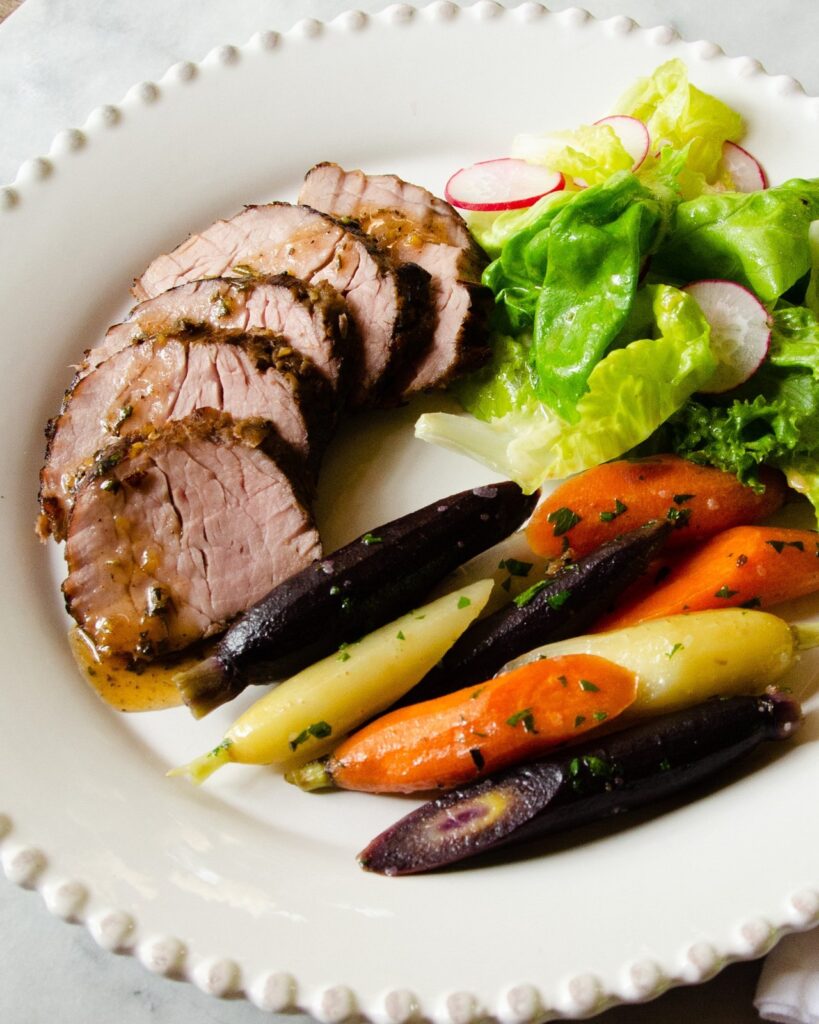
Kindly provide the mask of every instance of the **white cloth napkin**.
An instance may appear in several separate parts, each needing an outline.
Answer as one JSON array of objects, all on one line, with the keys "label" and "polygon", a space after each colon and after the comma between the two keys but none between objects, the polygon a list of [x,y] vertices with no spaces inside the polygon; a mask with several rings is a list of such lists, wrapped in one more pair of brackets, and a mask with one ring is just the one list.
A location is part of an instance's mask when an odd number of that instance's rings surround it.
[{"label": "white cloth napkin", "polygon": [[759,979],[754,1002],[762,1019],[783,1024],[819,1024],[819,928],[784,938],[768,956]]}]

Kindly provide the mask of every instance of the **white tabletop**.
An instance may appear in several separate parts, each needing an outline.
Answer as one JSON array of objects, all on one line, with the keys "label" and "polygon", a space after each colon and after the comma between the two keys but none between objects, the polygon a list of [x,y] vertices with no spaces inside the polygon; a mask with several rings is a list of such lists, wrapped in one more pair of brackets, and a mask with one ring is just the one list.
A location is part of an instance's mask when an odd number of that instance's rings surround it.
[{"label": "white tabletop", "polygon": [[[240,0],[239,4],[216,0],[29,0],[0,27],[0,183],[11,181],[23,159],[45,153],[56,131],[82,123],[91,108],[118,100],[134,82],[160,77],[167,67],[182,59],[198,60],[217,44],[243,42],[257,31],[270,28],[285,29],[301,17],[330,18],[351,6],[372,13],[384,5],[383,0]],[[9,1024],[195,1024],[259,1024],[272,1018],[243,1001],[217,1001],[189,985],[150,975],[135,959],[103,952],[84,929],[49,916],[39,896],[0,881],[0,1020]],[[672,24],[686,40],[707,39],[717,42],[731,55],[751,55],[761,60],[769,72],[794,75],[812,95],[819,95],[819,67],[814,54],[819,32],[819,6],[815,0],[727,0],[587,0],[583,6],[599,18],[625,13],[644,25]],[[759,1019],[751,1004],[759,964],[736,964],[704,987],[672,991],[650,1005],[615,1008],[596,1020],[610,1024],[684,1024],[696,1013],[700,1024],[748,1024]],[[556,11],[574,5],[563,0],[548,5]]]}]

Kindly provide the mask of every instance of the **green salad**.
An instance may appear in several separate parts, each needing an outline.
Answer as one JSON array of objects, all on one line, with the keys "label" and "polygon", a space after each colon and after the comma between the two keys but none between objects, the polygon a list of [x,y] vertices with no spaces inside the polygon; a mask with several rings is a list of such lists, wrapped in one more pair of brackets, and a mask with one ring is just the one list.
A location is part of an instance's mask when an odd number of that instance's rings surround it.
[{"label": "green salad", "polygon": [[[756,191],[738,192],[724,160],[724,144],[741,140],[745,128],[738,113],[690,84],[683,62],[671,60],[621,98],[614,112],[640,119],[650,132],[650,152],[637,169],[616,132],[605,122],[558,134],[517,137],[512,154],[564,174],[568,187],[547,195],[528,208],[468,215],[470,229],[491,260],[482,277],[495,296],[490,363],[453,386],[466,415],[434,413],[420,417],[415,431],[420,438],[466,453],[533,491],[548,478],[561,478],[622,455],[666,451],[725,469],[757,487],[759,465],[778,466],[819,511],[819,231],[819,179],[795,179]],[[715,394],[708,387],[719,365],[710,324],[686,284],[711,279],[735,282],[752,292],[767,311],[771,342],[763,362],[741,385]]]}]

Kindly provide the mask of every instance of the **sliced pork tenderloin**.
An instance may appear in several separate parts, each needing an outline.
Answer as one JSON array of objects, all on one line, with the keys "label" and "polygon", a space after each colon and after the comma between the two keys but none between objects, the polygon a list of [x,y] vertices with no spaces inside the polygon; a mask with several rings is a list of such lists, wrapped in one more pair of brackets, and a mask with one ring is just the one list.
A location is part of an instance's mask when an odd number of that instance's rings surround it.
[{"label": "sliced pork tenderloin", "polygon": [[229,417],[202,411],[147,435],[118,440],[101,453],[79,483],[69,522],[65,552],[69,573],[63,585],[66,607],[103,655],[121,655],[136,663],[182,649],[201,638],[220,632],[234,617],[276,585],[321,556],[320,541],[302,491],[277,451],[275,439],[266,425],[258,421],[232,422]]},{"label": "sliced pork tenderloin", "polygon": [[67,391],[61,413],[50,425],[46,461],[40,475],[41,534],[50,532],[59,540],[63,538],[72,499],[74,481],[95,455],[115,438],[158,428],[170,421],[183,419],[196,409],[211,408],[237,419],[262,418],[269,421],[281,441],[306,468],[306,482],[315,485],[320,461],[334,428],[336,404],[331,389],[308,361],[270,335],[229,334],[225,332],[189,331],[137,341],[111,354]]},{"label": "sliced pork tenderloin", "polygon": [[323,282],[308,285],[287,273],[259,279],[210,279],[183,284],[135,306],[126,321],[110,328],[102,342],[87,353],[77,375],[85,375],[112,353],[147,337],[165,334],[179,334],[183,329],[203,327],[232,332],[269,331],[310,361],[342,400],[346,389],[345,356],[352,342],[347,338],[351,328],[346,303],[335,289]]},{"label": "sliced pork tenderloin", "polygon": [[488,260],[472,238],[462,218],[450,205],[423,188],[391,175],[367,175],[358,170],[346,171],[334,163],[322,163],[308,171],[298,201],[337,216],[354,218],[399,264],[416,263],[429,272],[436,320],[429,344],[409,366],[402,382],[403,398],[424,390],[444,387],[456,376],[482,365],[489,356],[486,323],[493,302],[490,290],[481,285],[481,274]]},{"label": "sliced pork tenderloin", "polygon": [[183,283],[213,277],[258,277],[285,272],[310,284],[323,280],[345,297],[360,341],[355,382],[350,393],[352,405],[378,405],[390,400],[395,376],[405,359],[412,359],[428,338],[432,314],[429,302],[429,274],[412,264],[396,266],[376,243],[357,227],[302,205],[274,203],[262,206],[250,206],[229,220],[220,220],[200,234],[192,235],[172,252],[156,259],[136,282],[132,291],[139,301],[151,298]]}]

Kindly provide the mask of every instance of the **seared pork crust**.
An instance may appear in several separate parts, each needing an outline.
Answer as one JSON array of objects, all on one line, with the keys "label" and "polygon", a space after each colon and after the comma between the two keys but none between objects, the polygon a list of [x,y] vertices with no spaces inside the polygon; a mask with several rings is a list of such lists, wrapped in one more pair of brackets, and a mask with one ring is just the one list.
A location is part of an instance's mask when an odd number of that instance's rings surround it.
[{"label": "seared pork crust", "polygon": [[200,234],[193,235],[169,254],[157,258],[134,284],[133,294],[142,301],[186,282],[214,277],[260,277],[285,272],[310,284],[325,281],[345,297],[360,341],[356,378],[351,395],[352,405],[377,405],[390,401],[396,368],[419,351],[429,330],[429,305],[418,300],[430,277],[418,267],[397,273],[392,260],[356,224],[346,223],[304,205],[275,203],[248,207],[231,219],[217,221]]},{"label": "seared pork crust", "polygon": [[229,416],[202,411],[152,432],[118,440],[98,455],[78,480],[65,543],[68,576],[63,585],[66,607],[103,655],[121,655],[136,663],[181,649],[220,630],[250,604],[321,555],[320,543],[302,487],[289,469],[268,426],[260,421],[234,422]]},{"label": "seared pork crust", "polygon": [[241,333],[266,331],[278,336],[298,353],[310,360],[343,402],[349,371],[348,353],[354,346],[346,302],[333,287],[321,281],[308,285],[288,273],[262,278],[219,278],[191,282],[173,288],[137,305],[123,323],[112,326],[101,343],[87,352],[78,374],[85,375],[114,352],[149,337],[180,333],[193,327]]},{"label": "seared pork crust", "polygon": [[444,387],[456,376],[482,365],[489,356],[486,323],[492,304],[491,292],[479,283],[488,259],[472,238],[462,218],[450,205],[419,186],[392,175],[366,175],[359,170],[345,171],[334,163],[322,163],[308,171],[298,200],[332,215],[354,218],[399,264],[416,263],[430,273],[434,323],[428,344],[415,360],[408,359],[401,384],[403,398],[420,391]]},{"label": "seared pork crust", "polygon": [[336,404],[331,388],[306,359],[276,337],[265,334],[232,334],[222,331],[190,331],[139,340],[118,351],[113,351],[90,372],[78,379],[66,393],[60,415],[49,423],[45,464],[40,475],[40,535],[63,539],[75,480],[94,455],[116,438],[159,427],[171,420],[182,419],[198,408],[212,408],[240,420],[256,417],[267,419],[280,439],[304,465],[308,481],[315,483],[320,461],[334,429]]}]

